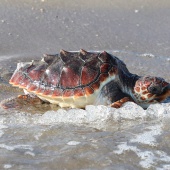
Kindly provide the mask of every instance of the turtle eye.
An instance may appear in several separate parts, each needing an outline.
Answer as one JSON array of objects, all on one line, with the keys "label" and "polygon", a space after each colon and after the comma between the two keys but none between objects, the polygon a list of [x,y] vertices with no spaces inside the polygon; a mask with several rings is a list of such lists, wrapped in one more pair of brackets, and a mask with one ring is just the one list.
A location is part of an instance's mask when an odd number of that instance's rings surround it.
[{"label": "turtle eye", "polygon": [[162,81],[162,87],[165,87],[169,85],[170,84],[164,81],[163,83]]},{"label": "turtle eye", "polygon": [[156,87],[152,87],[151,89],[152,93],[156,93],[157,92],[157,88]]},{"label": "turtle eye", "polygon": [[152,87],[154,86],[150,87],[149,86],[148,90],[150,93],[155,94],[160,94],[161,92],[160,88],[158,87],[154,87],[156,86]]}]

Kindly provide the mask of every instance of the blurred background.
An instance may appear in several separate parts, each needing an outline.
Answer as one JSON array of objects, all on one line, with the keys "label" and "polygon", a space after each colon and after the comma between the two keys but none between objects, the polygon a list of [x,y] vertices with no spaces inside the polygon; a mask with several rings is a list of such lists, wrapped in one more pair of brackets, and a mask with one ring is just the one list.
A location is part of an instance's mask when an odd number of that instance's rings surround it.
[{"label": "blurred background", "polygon": [[81,48],[88,50],[115,50],[128,51],[138,53],[150,53],[162,56],[168,56],[170,53],[170,18],[170,1],[166,0],[105,0],[70,0],[66,1],[60,0],[1,0],[0,5],[0,55],[6,55],[31,54],[38,55],[44,53],[56,53],[63,48],[67,50],[78,50]]}]

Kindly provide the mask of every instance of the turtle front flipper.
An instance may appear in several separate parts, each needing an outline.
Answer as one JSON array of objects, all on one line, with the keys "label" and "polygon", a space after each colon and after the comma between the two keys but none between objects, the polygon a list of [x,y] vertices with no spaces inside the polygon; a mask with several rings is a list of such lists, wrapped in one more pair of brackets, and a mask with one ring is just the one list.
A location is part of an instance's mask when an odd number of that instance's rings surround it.
[{"label": "turtle front flipper", "polygon": [[118,108],[119,108],[125,103],[129,101],[131,101],[133,100],[129,97],[125,97],[111,104],[111,107]]},{"label": "turtle front flipper", "polygon": [[5,109],[20,109],[27,105],[39,105],[45,102],[43,101],[37,97],[35,97],[37,96],[33,97],[28,94],[26,95],[20,95],[17,97],[7,99],[2,101],[1,103],[1,107]]}]

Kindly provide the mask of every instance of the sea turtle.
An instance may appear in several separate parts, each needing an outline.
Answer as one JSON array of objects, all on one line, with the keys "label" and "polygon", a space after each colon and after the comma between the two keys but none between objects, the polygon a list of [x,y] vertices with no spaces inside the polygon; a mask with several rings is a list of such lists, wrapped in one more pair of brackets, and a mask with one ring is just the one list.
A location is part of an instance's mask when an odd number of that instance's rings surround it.
[{"label": "sea turtle", "polygon": [[[25,90],[26,95],[22,95],[18,97],[18,100],[28,100],[32,102],[43,101],[58,105],[61,107],[82,108],[91,104],[96,105],[100,104],[107,105],[117,108],[121,107],[122,104],[128,101],[133,101],[146,109],[150,104],[160,102],[170,96],[170,84],[160,77],[146,76],[142,77],[135,74],[130,73],[123,61],[105,51],[101,52],[88,52],[82,49],[78,52],[69,52],[62,49],[59,54],[51,55],[44,55],[41,61],[23,62],[18,63],[17,68],[10,79],[9,83]],[[3,102],[2,105],[4,108],[15,107],[11,103]]]}]

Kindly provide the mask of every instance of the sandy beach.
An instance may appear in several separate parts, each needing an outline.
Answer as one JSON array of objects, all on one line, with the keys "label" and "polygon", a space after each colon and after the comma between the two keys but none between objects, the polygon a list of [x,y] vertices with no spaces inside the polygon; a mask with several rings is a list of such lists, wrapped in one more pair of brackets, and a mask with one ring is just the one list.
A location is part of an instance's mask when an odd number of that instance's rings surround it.
[{"label": "sandy beach", "polygon": [[159,1],[151,0],[147,1],[139,0],[132,0],[128,1],[122,0],[105,1],[99,0],[90,1],[78,0],[65,1],[59,0],[55,1],[51,0],[2,0],[0,7],[0,40],[1,38],[0,47],[1,55],[29,54],[38,55],[44,53],[55,53],[62,48],[69,50],[78,50],[82,48],[89,50],[122,50],[139,53],[152,53],[161,56],[168,56],[170,53],[169,43],[170,45],[170,36],[169,32],[170,28],[170,19],[169,21],[170,12],[169,8],[170,2],[166,0]]}]

